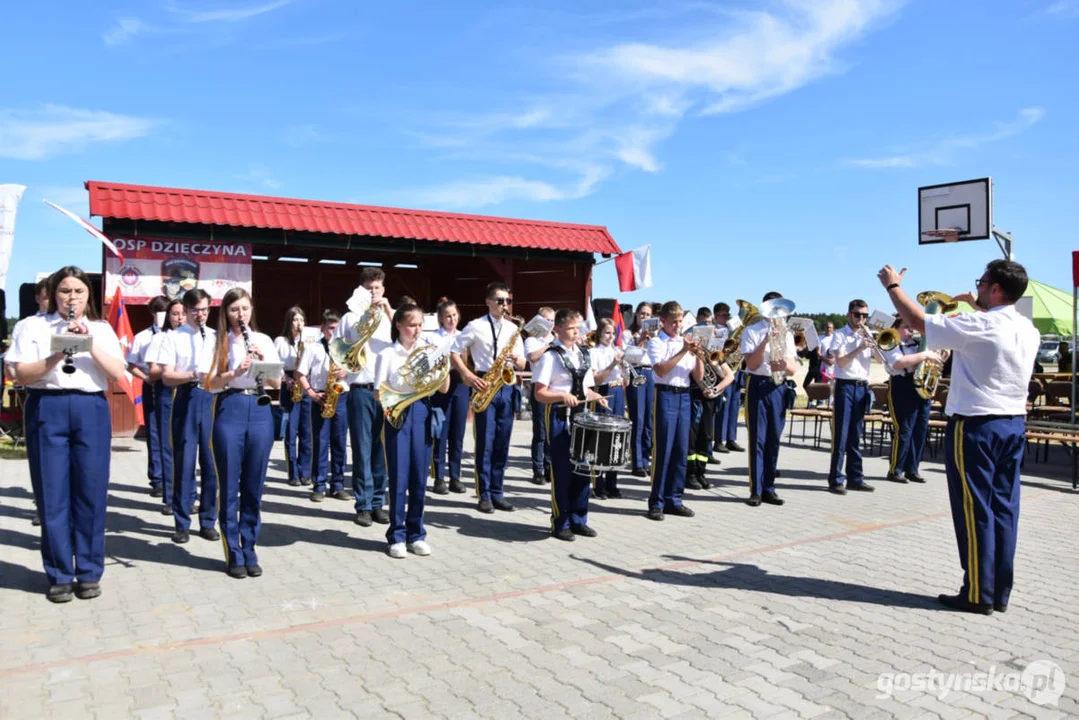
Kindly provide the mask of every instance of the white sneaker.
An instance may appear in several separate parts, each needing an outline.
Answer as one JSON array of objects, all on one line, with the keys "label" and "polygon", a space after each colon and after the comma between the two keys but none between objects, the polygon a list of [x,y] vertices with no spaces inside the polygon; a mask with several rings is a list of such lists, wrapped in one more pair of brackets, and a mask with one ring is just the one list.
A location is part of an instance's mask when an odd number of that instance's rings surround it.
[{"label": "white sneaker", "polygon": [[394,543],[389,546],[388,551],[389,556],[396,559],[401,559],[406,557],[406,548],[405,543]]},{"label": "white sneaker", "polygon": [[431,554],[431,548],[426,542],[421,540],[408,544],[408,550],[413,553],[419,556],[427,556]]}]

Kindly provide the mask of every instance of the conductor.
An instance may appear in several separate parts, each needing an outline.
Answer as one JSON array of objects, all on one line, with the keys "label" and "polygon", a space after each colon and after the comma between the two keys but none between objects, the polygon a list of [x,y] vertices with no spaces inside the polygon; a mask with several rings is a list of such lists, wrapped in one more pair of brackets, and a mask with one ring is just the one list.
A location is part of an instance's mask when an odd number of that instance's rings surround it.
[{"label": "conductor", "polygon": [[1030,321],[1016,311],[1015,304],[1027,288],[1028,276],[1023,266],[1008,260],[991,261],[977,282],[976,292],[959,295],[954,299],[971,304],[977,312],[948,316],[941,314],[929,315],[900,288],[906,270],[897,271],[888,264],[877,275],[903,320],[916,330],[924,332],[929,350],[953,350],[953,369],[945,412],[949,419],[946,432],[946,472],[952,514],[964,579],[958,595],[939,595],[940,602],[951,609],[987,615],[1006,611],[1013,582],[1020,495],[1020,470],[1025,444],[1025,418],[1028,387],[1039,342],[1039,333]]}]

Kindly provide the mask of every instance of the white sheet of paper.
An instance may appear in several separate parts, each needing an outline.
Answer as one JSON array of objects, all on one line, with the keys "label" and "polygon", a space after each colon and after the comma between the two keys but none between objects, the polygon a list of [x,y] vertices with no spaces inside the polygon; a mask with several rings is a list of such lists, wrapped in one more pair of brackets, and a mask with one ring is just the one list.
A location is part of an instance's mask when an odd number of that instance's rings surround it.
[{"label": "white sheet of paper", "polygon": [[282,362],[262,361],[255,360],[251,362],[247,374],[250,377],[257,380],[261,378],[264,381],[278,378],[282,376],[284,371],[284,366]]},{"label": "white sheet of paper", "polygon": [[52,353],[68,351],[74,353],[89,352],[92,347],[92,335],[62,334],[55,334],[51,336],[50,349]]},{"label": "white sheet of paper", "polygon": [[868,328],[876,333],[892,327],[895,321],[895,317],[891,314],[878,310],[874,310],[867,322]]},{"label": "white sheet of paper", "polygon": [[819,336],[811,319],[802,317],[793,317],[788,319],[788,327],[790,330],[804,333],[808,350],[813,350],[820,346],[820,341]]},{"label": "white sheet of paper", "polygon": [[306,326],[301,329],[301,341],[306,344],[318,343],[322,336],[321,328],[317,327]]}]

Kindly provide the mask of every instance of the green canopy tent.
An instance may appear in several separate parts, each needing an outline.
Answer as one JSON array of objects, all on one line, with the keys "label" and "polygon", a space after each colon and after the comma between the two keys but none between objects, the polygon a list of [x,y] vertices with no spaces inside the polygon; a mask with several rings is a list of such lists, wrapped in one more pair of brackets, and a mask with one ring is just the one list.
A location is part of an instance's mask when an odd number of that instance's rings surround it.
[{"label": "green canopy tent", "polygon": [[1072,318],[1073,314],[1073,300],[1072,293],[1058,289],[1035,280],[1030,280],[1024,296],[1032,299],[1032,319],[1033,323],[1043,335],[1052,334],[1070,338],[1073,330]]}]

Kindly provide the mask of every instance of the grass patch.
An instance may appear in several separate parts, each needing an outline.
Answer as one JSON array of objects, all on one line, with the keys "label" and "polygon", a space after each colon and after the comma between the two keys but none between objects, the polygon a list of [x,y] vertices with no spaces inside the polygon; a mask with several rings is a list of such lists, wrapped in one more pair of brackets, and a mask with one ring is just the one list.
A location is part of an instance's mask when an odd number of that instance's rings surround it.
[{"label": "grass patch", "polygon": [[17,448],[9,444],[4,443],[0,443],[0,459],[6,459],[25,460],[27,457],[27,453],[25,445],[21,445]]}]

